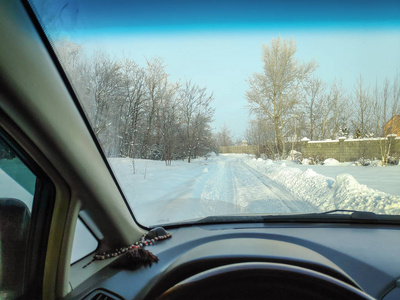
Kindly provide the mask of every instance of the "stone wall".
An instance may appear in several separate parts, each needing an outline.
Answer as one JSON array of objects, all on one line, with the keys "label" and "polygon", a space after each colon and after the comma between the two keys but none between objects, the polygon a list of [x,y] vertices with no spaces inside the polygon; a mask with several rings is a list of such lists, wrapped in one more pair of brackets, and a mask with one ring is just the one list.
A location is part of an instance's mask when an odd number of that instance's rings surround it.
[{"label": "stone wall", "polygon": [[254,145],[250,145],[252,146],[229,146],[219,147],[219,152],[222,153],[237,153],[252,154],[256,155],[260,153],[262,153],[262,146]]},{"label": "stone wall", "polygon": [[321,160],[327,158],[335,158],[341,162],[358,160],[360,157],[371,159],[381,159],[382,155],[381,146],[383,150],[389,146],[390,146],[390,156],[400,157],[400,139],[390,135],[388,138],[377,139],[379,138],[371,139],[351,139],[347,140],[343,137],[338,140],[326,141],[315,141],[303,140],[301,150],[303,157],[317,157]]},{"label": "stone wall", "polygon": [[[396,157],[400,157],[400,137],[390,136],[389,134],[388,138],[360,139],[350,139],[340,138],[339,140],[323,141],[310,141],[307,139],[303,139],[301,143],[301,147],[296,147],[302,154],[303,158],[313,157],[322,160],[328,158],[334,158],[341,162],[350,161],[355,161],[362,157],[370,159],[381,159],[382,157],[381,147],[384,149],[390,145],[390,155]],[[220,147],[220,153],[237,153],[256,154],[265,153],[266,148],[261,146],[231,146],[227,147]],[[288,147],[288,151],[292,148]]]}]

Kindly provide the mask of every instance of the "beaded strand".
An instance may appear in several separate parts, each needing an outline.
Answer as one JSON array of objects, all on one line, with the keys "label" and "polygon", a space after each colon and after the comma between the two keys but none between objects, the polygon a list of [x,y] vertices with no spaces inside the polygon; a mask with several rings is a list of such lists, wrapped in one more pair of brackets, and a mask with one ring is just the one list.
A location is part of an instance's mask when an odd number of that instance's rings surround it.
[{"label": "beaded strand", "polygon": [[155,242],[170,238],[173,236],[168,232],[164,235],[157,236],[151,239],[146,239],[146,235],[143,235],[140,241],[128,246],[120,248],[118,248],[112,251],[99,252],[95,254],[94,253],[93,259],[96,260],[102,260],[114,257],[116,257],[130,250],[133,250],[143,248],[146,246],[150,246],[154,244]]}]

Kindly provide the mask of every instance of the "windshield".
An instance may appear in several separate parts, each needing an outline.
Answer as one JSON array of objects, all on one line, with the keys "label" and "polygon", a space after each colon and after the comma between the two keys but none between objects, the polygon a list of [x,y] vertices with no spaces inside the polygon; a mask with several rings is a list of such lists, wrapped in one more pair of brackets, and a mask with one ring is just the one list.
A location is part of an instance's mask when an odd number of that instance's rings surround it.
[{"label": "windshield", "polygon": [[138,222],[146,226],[179,222],[214,216],[250,216],[280,214],[318,213],[335,210],[353,210],[400,216],[400,1],[280,1],[188,1],[178,0],[118,1],[58,1],[32,0],[32,5],[78,97],[95,134]]}]

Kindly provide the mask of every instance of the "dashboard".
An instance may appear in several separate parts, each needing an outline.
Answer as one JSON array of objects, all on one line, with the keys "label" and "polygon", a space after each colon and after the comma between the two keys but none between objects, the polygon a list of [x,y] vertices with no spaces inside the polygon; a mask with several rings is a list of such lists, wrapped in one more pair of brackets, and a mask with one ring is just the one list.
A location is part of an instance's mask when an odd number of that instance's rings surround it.
[{"label": "dashboard", "polygon": [[[192,276],[213,268],[234,264],[251,262],[274,263],[300,267],[327,275],[356,288],[377,299],[400,299],[400,289],[395,284],[400,275],[400,260],[399,253],[400,227],[396,226],[371,225],[331,224],[217,224],[213,225],[190,226],[167,230],[173,234],[171,239],[158,242],[146,248],[158,256],[159,262],[150,268],[141,268],[135,271],[121,270],[106,267],[73,290],[66,299],[92,299],[92,295],[102,291],[111,295],[118,299],[153,299],[178,283]],[[74,286],[73,279],[70,284]]]}]

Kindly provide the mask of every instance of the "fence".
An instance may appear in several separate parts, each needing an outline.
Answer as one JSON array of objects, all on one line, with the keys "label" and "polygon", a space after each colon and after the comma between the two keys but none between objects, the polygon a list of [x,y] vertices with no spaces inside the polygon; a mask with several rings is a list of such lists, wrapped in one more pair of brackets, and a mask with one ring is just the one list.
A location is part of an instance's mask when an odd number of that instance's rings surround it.
[{"label": "fence", "polygon": [[370,159],[381,159],[383,153],[381,149],[384,149],[390,146],[390,155],[398,157],[400,156],[400,139],[390,135],[386,138],[362,139],[351,139],[339,138],[339,140],[325,141],[311,141],[304,139],[302,141],[302,151],[303,157],[315,157],[319,156],[321,158],[334,158],[341,162],[357,160],[362,157]]},{"label": "fence", "polygon": [[[303,157],[318,157],[319,159],[334,158],[341,162],[357,160],[362,157],[372,159],[382,159],[382,154],[381,147],[387,147],[390,145],[390,156],[400,157],[400,138],[390,135],[386,138],[360,139],[350,139],[340,138],[339,140],[319,141],[310,141],[304,138],[301,142],[301,147],[296,147],[302,153]],[[220,147],[220,153],[239,153],[256,154],[265,153],[265,147],[259,146],[233,146],[229,147]]]}]

